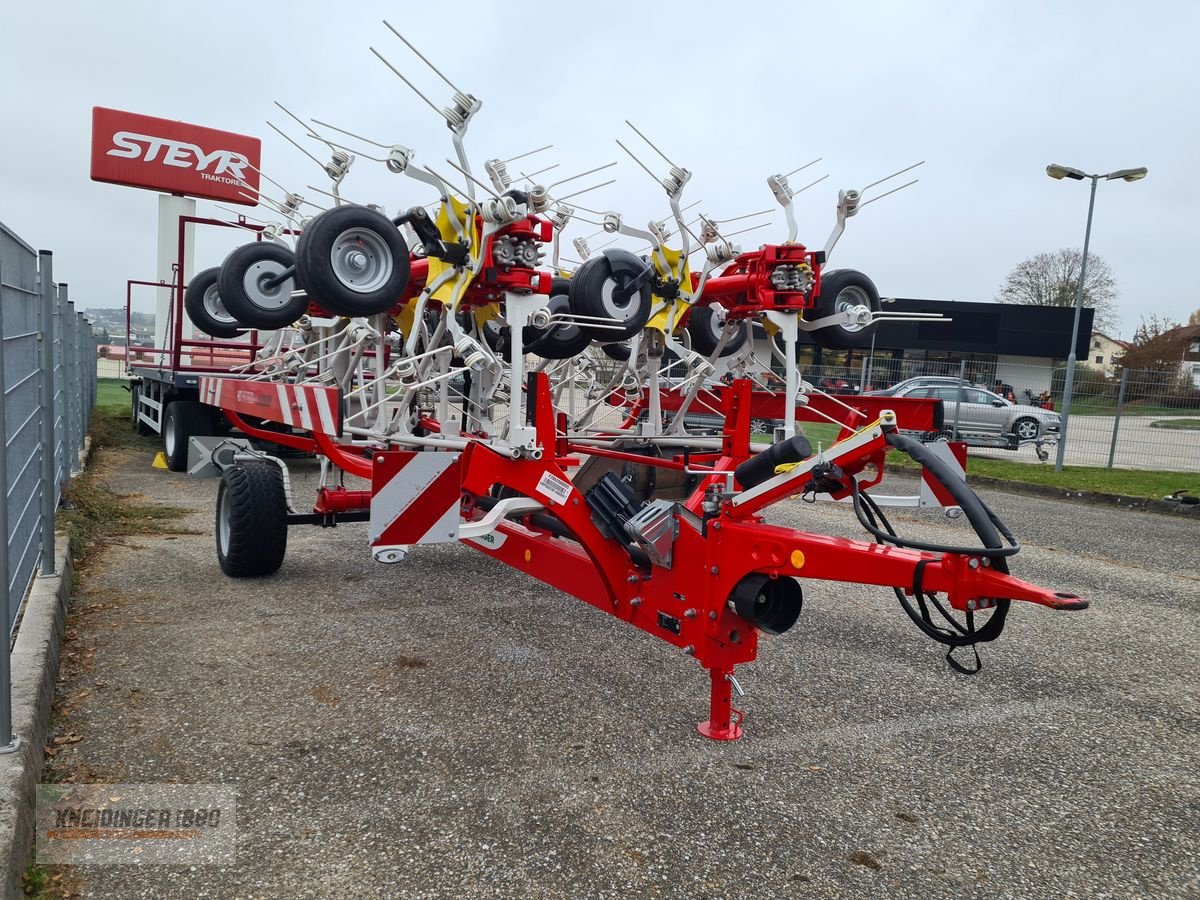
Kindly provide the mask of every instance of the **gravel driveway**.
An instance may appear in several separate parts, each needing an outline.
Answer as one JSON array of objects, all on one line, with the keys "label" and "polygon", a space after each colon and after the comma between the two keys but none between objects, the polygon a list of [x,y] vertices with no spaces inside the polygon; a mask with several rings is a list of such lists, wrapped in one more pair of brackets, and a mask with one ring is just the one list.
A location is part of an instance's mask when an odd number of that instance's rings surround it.
[{"label": "gravel driveway", "polygon": [[[764,641],[758,662],[741,669],[747,737],[729,745],[705,741],[694,728],[707,711],[707,678],[700,667],[671,648],[459,545],[422,549],[398,567],[373,564],[362,526],[293,529],[283,571],[263,581],[227,581],[216,566],[211,531],[216,483],[150,469],[148,456],[125,453],[103,468],[113,489],[194,509],[187,522],[202,534],[130,539],[91,571],[73,613],[77,665],[59,686],[68,724],[82,735],[55,762],[98,781],[222,782],[238,789],[239,856],[234,868],[96,866],[80,872],[92,897],[1064,897],[1196,897],[1200,892],[1198,690],[1199,522],[989,492],[986,497],[1027,546],[1013,563],[1014,575],[1091,598],[1090,611],[1063,614],[1019,603],[1001,640],[983,649],[984,670],[972,679],[956,675],[908,622],[887,589],[809,582],[801,622],[785,636]],[[859,533],[847,507],[793,502],[779,506],[772,520],[831,533]],[[930,513],[902,515],[902,526],[932,539],[962,539],[961,526]],[[299,498],[310,496],[314,468],[295,467]]]}]

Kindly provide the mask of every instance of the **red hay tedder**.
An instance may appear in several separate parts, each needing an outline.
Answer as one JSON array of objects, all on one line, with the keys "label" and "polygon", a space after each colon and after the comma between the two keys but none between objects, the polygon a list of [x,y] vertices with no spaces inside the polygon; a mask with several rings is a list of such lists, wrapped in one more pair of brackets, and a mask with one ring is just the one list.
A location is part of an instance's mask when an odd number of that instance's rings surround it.
[{"label": "red hay tedder", "polygon": [[[958,447],[920,443],[910,434],[940,431],[940,401],[831,396],[805,381],[796,360],[799,330],[831,349],[862,346],[889,316],[866,275],[826,264],[848,218],[866,204],[858,190],[838,192],[836,228],[822,251],[797,244],[791,190],[783,174],[767,179],[790,224],[786,240],[743,252],[713,217],[687,222],[680,198],[692,174],[672,162],[661,180],[673,219],[633,228],[616,212],[569,207],[569,180],[514,188],[505,160],[487,160],[481,181],[468,162],[462,139],[481,102],[455,88],[445,117],[457,155],[452,178],[412,164],[412,151],[313,122],[302,124],[331,148],[332,207],[307,220],[299,195],[260,199],[283,220],[192,281],[186,309],[198,329],[226,338],[256,328],[248,362],[225,373],[200,375],[196,400],[174,399],[173,440],[191,446],[193,469],[219,473],[216,538],[220,566],[230,577],[269,576],[283,564],[289,526],[367,522],[374,559],[397,565],[423,545],[459,541],[653,635],[695,658],[710,673],[710,709],[700,733],[722,741],[740,737],[742,715],[733,707],[734,669],[756,657],[759,632],[785,633],[801,614],[805,579],[888,586],[922,632],[953,650],[998,638],[1013,600],[1059,609],[1085,609],[1085,600],[1024,582],[1007,571],[1019,543],[965,482]],[[353,160],[348,140],[368,146],[366,155],[436,195],[435,213],[417,205],[397,216],[342,200],[339,189]],[[850,505],[869,538],[850,540],[769,524],[769,506],[798,495]],[[961,511],[977,538],[968,546],[943,546],[897,536],[883,511],[886,505],[939,505]],[[560,235],[575,219],[650,245],[640,252],[610,246],[592,255],[584,237],[573,241],[584,261],[575,267],[560,258]],[[296,510],[280,446],[321,458],[321,481],[311,513]],[[873,497],[892,451],[920,462],[926,488],[915,498]],[[815,452],[796,422],[835,422],[841,430],[831,445]],[[762,329],[783,388],[773,391],[753,338]],[[771,439],[755,441],[752,422],[782,420]],[[220,434],[212,407],[238,434]]]}]

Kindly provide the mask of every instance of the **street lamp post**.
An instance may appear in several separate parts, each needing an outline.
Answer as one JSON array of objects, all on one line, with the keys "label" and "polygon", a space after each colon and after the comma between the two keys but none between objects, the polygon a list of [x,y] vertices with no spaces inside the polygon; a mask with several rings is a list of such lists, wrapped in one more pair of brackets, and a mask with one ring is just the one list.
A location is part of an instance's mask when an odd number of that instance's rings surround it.
[{"label": "street lamp post", "polygon": [[1099,179],[1112,180],[1121,179],[1129,183],[1146,177],[1148,170],[1144,167],[1119,170],[1104,175],[1096,174],[1089,175],[1078,169],[1054,164],[1046,166],[1046,174],[1058,181],[1065,177],[1075,180],[1090,179],[1091,185],[1081,264],[1074,305],[1073,327],[1067,365],[1062,412],[1055,467],[1055,471],[1062,472],[1077,358],[1076,349],[1081,314],[1096,189]]}]

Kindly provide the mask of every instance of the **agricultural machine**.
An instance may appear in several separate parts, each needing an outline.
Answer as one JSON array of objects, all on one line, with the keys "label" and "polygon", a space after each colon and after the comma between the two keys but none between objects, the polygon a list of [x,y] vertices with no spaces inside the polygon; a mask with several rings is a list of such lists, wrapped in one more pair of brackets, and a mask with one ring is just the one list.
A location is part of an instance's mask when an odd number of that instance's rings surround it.
[{"label": "agricultural machine", "polygon": [[[417,165],[413,150],[286,113],[329,150],[327,207],[308,217],[300,194],[256,197],[277,219],[187,286],[185,309],[198,329],[224,339],[257,328],[255,359],[224,374],[199,377],[199,398],[241,434],[195,437],[201,466],[220,472],[216,518],[217,560],[229,577],[269,576],[283,564],[289,526],[366,522],[374,560],[397,565],[425,545],[460,541],[693,655],[710,675],[710,709],[700,733],[720,741],[740,737],[742,715],[734,708],[735,668],[756,658],[759,633],[781,634],[797,623],[807,579],[888,586],[922,633],[953,650],[998,638],[1013,600],[1067,610],[1086,608],[1086,600],[1021,581],[1007,570],[1018,541],[969,487],[947,445],[922,445],[902,432],[940,430],[939,401],[828,395],[805,381],[796,361],[799,331],[826,347],[860,347],[889,318],[869,277],[827,264],[847,221],[869,203],[857,189],[838,192],[834,232],[821,250],[798,243],[789,173],[767,179],[789,225],[784,240],[742,251],[723,230],[731,220],[701,215],[689,222],[682,198],[692,174],[633,129],[667,165],[661,177],[619,143],[665,193],[671,216],[638,229],[613,210],[588,210],[578,203],[572,183],[607,166],[557,181],[508,171],[521,156],[472,167],[463,142],[481,101],[462,91],[392,29],[453,91],[448,106],[438,107],[378,51],[371,50],[446,120],[456,157],[440,166]],[[968,547],[935,545],[897,535],[883,508],[917,499],[875,497],[891,451],[920,462],[935,503],[962,512],[978,539]],[[768,524],[769,507],[795,496],[848,503],[869,537],[857,541]],[[359,158],[379,163],[430,202],[393,215],[343,196],[343,179]],[[311,511],[298,511],[281,447],[319,458],[322,478]],[[572,241],[581,260],[565,259],[563,234],[576,220],[646,246],[637,250]],[[834,422],[838,437],[816,452],[796,422]],[[773,389],[752,337],[764,329],[783,384]],[[753,440],[752,421],[782,421],[766,445]],[[200,404],[184,404],[176,418],[199,414]]]}]

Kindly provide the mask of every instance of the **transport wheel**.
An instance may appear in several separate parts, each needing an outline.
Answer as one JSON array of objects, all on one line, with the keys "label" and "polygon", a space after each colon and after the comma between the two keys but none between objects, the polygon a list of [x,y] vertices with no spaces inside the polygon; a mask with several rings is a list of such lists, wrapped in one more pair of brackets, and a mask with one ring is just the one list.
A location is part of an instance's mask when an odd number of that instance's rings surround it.
[{"label": "transport wheel", "polygon": [[1039,424],[1037,420],[1029,417],[1017,419],[1013,426],[1013,433],[1019,441],[1033,440],[1037,438],[1039,433]]},{"label": "transport wheel", "polygon": [[193,278],[186,289],[184,304],[185,310],[192,324],[202,332],[213,337],[222,338],[236,337],[242,330],[240,323],[229,313],[221,299],[217,283],[221,267],[212,267],[201,272]]},{"label": "transport wheel", "polygon": [[[692,349],[704,356],[709,357],[716,349],[721,338],[726,320],[725,309],[716,305],[693,307],[689,313],[686,327],[691,339]],[[749,335],[749,323],[744,319],[722,350],[720,357],[727,357],[738,351],[745,343]]]},{"label": "transport wheel", "polygon": [[601,345],[601,351],[608,357],[616,361],[625,361],[629,359],[631,351],[630,345],[626,342],[615,342]]},{"label": "transport wheel", "polygon": [[[548,327],[525,348],[529,352],[547,359],[557,360],[570,358],[581,353],[590,345],[592,337],[586,330],[572,323],[557,323]],[[547,310],[553,315],[573,312],[567,294],[561,293],[551,296]]]},{"label": "transport wheel", "polygon": [[212,407],[193,401],[176,400],[166,407],[162,423],[163,448],[169,470],[176,472],[186,471],[190,438],[194,435],[202,436],[213,434],[215,425]]},{"label": "transport wheel", "polygon": [[226,576],[238,578],[271,575],[279,569],[285,556],[287,540],[287,505],[282,473],[278,466],[268,463],[234,464],[223,471],[218,491],[216,513],[216,546],[219,565]]},{"label": "transport wheel", "polygon": [[217,285],[220,298],[229,314],[246,326],[269,330],[283,328],[295,322],[308,309],[308,298],[304,295],[292,296],[297,286],[295,277],[289,277],[277,284],[273,282],[296,264],[293,253],[285,247],[268,241],[259,241],[236,248],[226,258],[220,268]]},{"label": "transport wheel", "polygon": [[[878,291],[870,278],[856,270],[846,269],[824,272],[821,277],[821,288],[813,309],[806,317],[815,320],[838,313],[857,306],[867,306],[873,313],[880,310],[880,301]],[[814,341],[823,347],[833,349],[848,349],[868,346],[875,325],[830,325],[811,333]]]},{"label": "transport wheel", "polygon": [[361,206],[339,206],[317,215],[303,231],[297,246],[297,270],[300,281],[319,304],[337,315],[352,316],[367,316],[386,312],[394,307],[403,293],[409,279],[410,261],[408,248],[398,228],[383,213]]},{"label": "transport wheel", "polygon": [[141,391],[141,385],[137,382],[133,382],[130,387],[131,395],[131,421],[133,430],[137,435],[144,436],[152,433],[152,427],[138,419]]},{"label": "transport wheel", "polygon": [[751,424],[751,432],[756,433],[773,436],[774,432],[774,426],[771,420],[763,419],[752,419]]},{"label": "transport wheel", "polygon": [[652,302],[650,274],[654,271],[650,264],[627,250],[607,249],[602,254],[585,262],[570,280],[569,293],[570,307],[576,314],[613,319],[620,328],[586,328],[592,339],[602,342],[622,341],[641,331],[649,318]]}]

